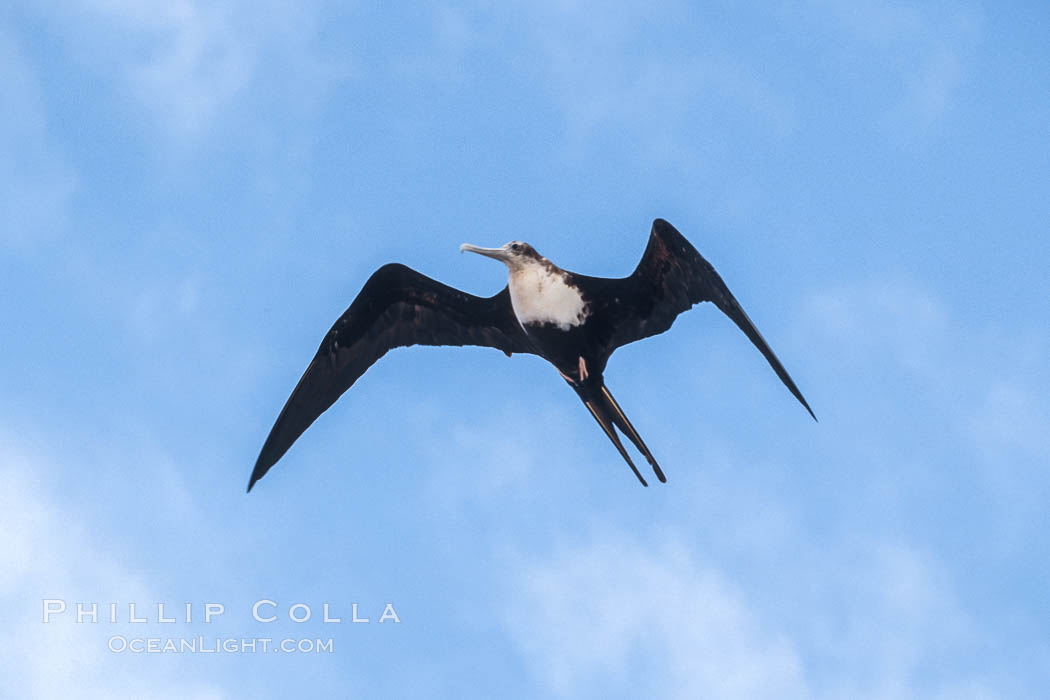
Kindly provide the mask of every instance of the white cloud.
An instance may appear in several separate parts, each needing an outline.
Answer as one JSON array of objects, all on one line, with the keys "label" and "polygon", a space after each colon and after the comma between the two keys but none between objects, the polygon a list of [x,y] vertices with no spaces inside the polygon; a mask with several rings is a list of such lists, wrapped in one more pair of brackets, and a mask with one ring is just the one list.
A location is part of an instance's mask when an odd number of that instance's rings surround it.
[{"label": "white cloud", "polygon": [[[240,27],[237,15],[227,6],[184,2],[158,3],[152,8],[150,28],[157,36],[158,47],[146,61],[129,69],[129,79],[141,98],[172,128],[191,133],[198,132],[209,123],[244,90],[256,70],[257,50]],[[129,13],[124,12],[113,13],[113,20],[127,20]]]},{"label": "white cloud", "polygon": [[698,150],[721,149],[724,136],[703,127],[719,119],[727,104],[732,104],[736,118],[751,116],[761,129],[781,137],[796,128],[795,109],[788,96],[775,88],[755,65],[720,46],[715,37],[697,36],[681,43],[656,28],[680,22],[689,12],[688,5],[631,3],[608,4],[584,1],[533,3],[522,8],[513,29],[529,37],[525,50],[535,53],[554,100],[564,109],[571,146],[583,147],[595,133],[614,133],[626,127],[644,157],[664,162],[696,158]]},{"label": "white cloud", "polygon": [[887,360],[933,379],[940,378],[945,367],[943,353],[949,342],[949,334],[958,330],[950,327],[949,310],[927,290],[909,281],[898,280],[861,283],[827,290],[811,296],[806,305],[809,326],[836,343],[831,356],[852,361],[882,363]]},{"label": "white cloud", "polygon": [[68,201],[76,186],[76,175],[56,152],[48,133],[48,126],[37,77],[19,46],[9,34],[0,28],[0,102],[4,107],[0,112],[0,241],[20,248],[35,240],[53,238],[67,216]]},{"label": "white cloud", "polygon": [[194,698],[210,700],[226,697],[226,693],[206,682],[188,680],[175,674],[170,665],[138,664],[135,659],[109,652],[106,645],[111,630],[101,630],[89,623],[77,625],[55,620],[48,624],[42,622],[42,601],[47,598],[88,601],[153,601],[159,599],[150,590],[150,583],[129,570],[126,564],[98,537],[97,529],[64,508],[51,494],[56,479],[68,480],[69,474],[48,460],[18,449],[6,436],[0,435],[0,560],[0,602],[7,621],[0,633],[0,644],[4,649],[4,673],[0,675],[0,694],[9,697],[56,698]]},{"label": "white cloud", "polygon": [[[990,600],[954,556],[943,561],[929,543],[951,541],[961,518],[966,532],[986,532],[986,538],[959,546],[998,552],[1018,566],[1038,566],[1025,548],[1042,539],[1050,411],[1038,381],[1050,343],[1044,331],[979,327],[919,284],[893,280],[843,286],[815,295],[808,303],[806,325],[820,353],[827,383],[838,388],[846,418],[830,415],[805,458],[823,465],[777,464],[782,448],[758,452],[769,465],[744,464],[732,446],[705,444],[703,474],[677,479],[674,488],[687,493],[672,503],[693,505],[689,512],[667,508],[667,522],[632,530],[624,520],[594,526],[582,538],[498,562],[503,582],[500,597],[506,631],[543,691],[569,696],[693,697],[954,698],[1026,697],[1032,680],[1021,662],[992,652],[993,640],[1012,634],[999,616],[1031,614],[1030,601]],[[1021,656],[1043,657],[1047,648],[1037,639],[1018,640]],[[783,489],[769,479],[820,479],[814,495],[795,483]],[[921,405],[891,418],[887,408],[903,401]],[[849,465],[856,460],[871,460],[874,471]],[[971,512],[973,503],[1001,506]],[[916,513],[928,504],[940,515]],[[961,496],[967,505],[954,507],[950,499]],[[995,580],[1005,573],[979,572]]]},{"label": "white cloud", "polygon": [[313,3],[246,2],[239,0],[215,3],[190,0],[140,2],[129,0],[82,0],[73,7],[61,5],[36,10],[47,14],[82,61],[106,77],[117,75],[119,86],[140,103],[165,133],[184,143],[202,137],[237,108],[251,107],[251,98],[271,99],[275,84],[294,89],[295,98],[254,111],[256,121],[276,110],[304,109],[324,92],[322,86],[332,75],[316,60],[311,43],[315,34],[316,9]]},{"label": "white cloud", "polygon": [[987,460],[1004,464],[1019,455],[1044,458],[1050,454],[1050,408],[1047,404],[1045,386],[1050,336],[1044,329],[1034,330],[1002,327],[1000,321],[990,318],[978,323],[959,315],[924,288],[906,280],[891,280],[842,286],[813,295],[807,303],[807,323],[829,358],[885,373],[884,398],[898,400],[894,387],[906,371],[926,391],[925,404],[945,406],[947,416]]},{"label": "white cloud", "polygon": [[981,21],[978,9],[967,4],[939,7],[895,0],[819,0],[813,4],[826,12],[848,36],[863,43],[864,50],[874,52],[878,65],[893,71],[903,89],[897,93],[896,104],[887,105],[881,120],[894,131],[928,127],[950,109],[954,94],[965,82],[967,61],[979,42]]},{"label": "white cloud", "polygon": [[810,619],[813,638],[798,637],[800,643],[807,648],[815,685],[824,697],[887,698],[916,698],[974,682],[984,685],[983,669],[972,669],[958,662],[974,647],[973,622],[957,601],[952,581],[932,560],[909,546],[886,541],[844,543],[822,552],[811,570],[798,573],[804,585],[819,593],[806,601],[815,608],[798,611],[795,615]]},{"label": "white cloud", "polygon": [[919,61],[916,71],[907,78],[908,96],[904,106],[908,110],[916,115],[920,124],[926,126],[932,123],[949,108],[953,95],[963,82],[963,60],[958,49],[942,44],[932,46]]},{"label": "white cloud", "polygon": [[152,278],[145,283],[147,287],[139,291],[131,312],[131,324],[141,337],[148,342],[156,339],[159,334],[174,323],[184,323],[196,315],[201,304],[201,283],[198,276],[191,273],[175,279],[160,279]]},{"label": "white cloud", "polygon": [[[468,423],[446,412],[436,421],[429,422],[444,436],[437,440],[425,439],[425,445],[441,444],[441,453],[432,447],[427,447],[427,462],[434,465],[427,478],[427,490],[431,497],[449,509],[456,510],[468,505],[485,507],[527,497],[530,484],[549,483],[553,480],[561,483],[578,477],[574,472],[566,473],[565,464],[571,464],[577,446],[566,425],[577,425],[568,414],[577,407],[565,396],[565,403],[551,404],[538,397],[528,408],[511,403],[505,404]],[[487,390],[511,393],[505,386]],[[427,424],[423,419],[411,418],[412,423]],[[465,465],[495,465],[484,469]],[[547,447],[551,445],[558,445],[553,455]],[[522,362],[523,358],[514,358],[506,362]],[[437,413],[431,406],[427,413]]]},{"label": "white cloud", "polygon": [[877,42],[892,42],[921,31],[925,22],[920,8],[913,3],[894,0],[818,0],[814,4],[832,14],[841,25],[855,35],[868,41]]},{"label": "white cloud", "polygon": [[788,542],[787,547],[802,554],[785,569],[764,572],[765,580],[740,580],[710,557],[683,545],[676,528],[643,539],[620,532],[604,531],[537,559],[518,559],[507,566],[505,626],[541,687],[559,696],[721,698],[794,697],[869,698],[970,697],[988,696],[996,680],[959,662],[975,645],[973,622],[957,602],[950,580],[933,562],[910,547],[883,541],[830,543],[818,551],[803,541]]},{"label": "white cloud", "polygon": [[518,563],[507,587],[515,597],[507,603],[509,632],[542,685],[559,696],[604,695],[617,689],[630,689],[622,696],[682,698],[785,698],[806,696],[799,656],[781,633],[768,627],[735,585],[718,569],[695,559],[683,547],[646,546],[627,535],[613,534],[580,546],[567,548],[542,561]]},{"label": "white cloud", "polygon": [[1016,453],[1045,460],[1050,459],[1050,416],[1047,411],[1047,406],[1027,387],[1015,380],[995,379],[986,387],[984,399],[972,417],[972,430],[979,446],[990,456],[1003,452]]},{"label": "white cloud", "polygon": [[[1050,337],[1045,328],[1011,327],[997,315],[961,314],[918,285],[897,280],[843,286],[817,294],[808,303],[806,326],[812,330],[811,342],[820,350],[825,381],[836,389],[826,394],[837,403],[838,417],[853,444],[852,453],[870,461],[875,468],[858,476],[877,485],[881,475],[886,487],[899,493],[896,509],[909,500],[916,506],[928,499],[943,499],[948,492],[965,498],[972,505],[953,516],[964,520],[965,530],[985,533],[984,547],[1019,564],[1030,560],[1033,543],[1046,541],[1046,502],[1050,497],[1050,472],[1045,468],[1050,454],[1050,352]],[[945,535],[955,527],[941,524]]]}]

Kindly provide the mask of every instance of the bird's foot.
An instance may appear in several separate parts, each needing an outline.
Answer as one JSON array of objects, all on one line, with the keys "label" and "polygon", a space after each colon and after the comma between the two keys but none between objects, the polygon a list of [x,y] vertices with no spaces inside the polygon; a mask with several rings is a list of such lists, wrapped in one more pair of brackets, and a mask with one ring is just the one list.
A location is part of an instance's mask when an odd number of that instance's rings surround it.
[{"label": "bird's foot", "polygon": [[589,376],[585,359],[581,355],[578,360],[578,370],[580,381],[585,381]]}]

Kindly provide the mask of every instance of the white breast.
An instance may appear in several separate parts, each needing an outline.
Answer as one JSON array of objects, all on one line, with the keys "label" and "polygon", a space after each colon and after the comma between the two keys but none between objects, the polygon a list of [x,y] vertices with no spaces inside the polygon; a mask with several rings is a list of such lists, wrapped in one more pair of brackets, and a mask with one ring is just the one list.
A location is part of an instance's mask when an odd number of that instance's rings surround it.
[{"label": "white breast", "polygon": [[552,270],[542,263],[534,263],[522,267],[511,272],[509,279],[509,291],[514,312],[520,324],[552,324],[563,330],[567,330],[582,323],[588,315],[588,305],[578,290],[566,283],[564,273]]}]

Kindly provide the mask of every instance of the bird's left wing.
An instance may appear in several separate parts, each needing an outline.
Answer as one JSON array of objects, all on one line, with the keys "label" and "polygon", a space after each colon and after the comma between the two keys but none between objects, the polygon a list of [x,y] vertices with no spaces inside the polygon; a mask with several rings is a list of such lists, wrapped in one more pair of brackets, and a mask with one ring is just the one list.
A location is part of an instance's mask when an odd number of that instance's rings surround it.
[{"label": "bird's left wing", "polygon": [[278,417],[262,449],[251,475],[248,490],[281,458],[299,436],[380,358],[392,348],[415,345],[492,346],[508,354],[534,352],[529,340],[515,318],[506,288],[493,297],[481,298],[449,287],[400,264],[387,264],[375,272],[350,306],[327,333],[318,350]]},{"label": "bird's left wing", "polygon": [[673,225],[662,219],[655,219],[645,252],[634,273],[627,278],[612,280],[589,279],[601,282],[606,315],[610,320],[605,340],[606,356],[622,345],[669,330],[678,315],[696,304],[707,301],[712,302],[739,327],[761,353],[787,388],[815,419],[813,412],[784,367],[714,268]]}]

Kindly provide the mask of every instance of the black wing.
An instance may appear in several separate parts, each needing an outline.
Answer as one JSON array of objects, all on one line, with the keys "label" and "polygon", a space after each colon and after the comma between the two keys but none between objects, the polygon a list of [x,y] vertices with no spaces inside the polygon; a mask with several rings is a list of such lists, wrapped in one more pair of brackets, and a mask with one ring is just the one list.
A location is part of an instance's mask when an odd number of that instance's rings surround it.
[{"label": "black wing", "polygon": [[[655,219],[645,253],[631,277],[613,281],[617,289],[602,290],[609,310],[608,353],[625,344],[669,330],[678,315],[700,302],[711,301],[738,326],[765,357],[783,383],[815,419],[813,412],[792,379],[711,264],[669,223],[661,219]],[[620,301],[608,302],[610,294]]]},{"label": "black wing", "polygon": [[262,449],[251,475],[248,490],[281,458],[299,436],[381,357],[392,348],[415,345],[473,345],[494,347],[508,354],[533,352],[530,342],[514,316],[506,287],[494,297],[481,298],[451,288],[400,264],[387,264],[375,272],[350,306],[327,333],[316,354],[279,415]]}]

